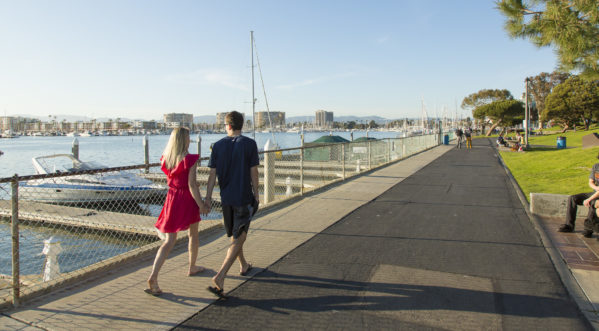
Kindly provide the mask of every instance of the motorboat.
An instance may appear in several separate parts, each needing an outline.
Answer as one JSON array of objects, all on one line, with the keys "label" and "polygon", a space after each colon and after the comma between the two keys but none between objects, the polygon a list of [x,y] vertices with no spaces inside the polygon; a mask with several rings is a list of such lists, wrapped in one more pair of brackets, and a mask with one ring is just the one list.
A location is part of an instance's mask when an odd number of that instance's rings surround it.
[{"label": "motorboat", "polygon": [[[66,174],[63,176],[30,180],[19,183],[19,199],[53,203],[100,203],[112,201],[125,201],[140,202],[167,194],[167,188],[135,174],[130,171],[93,172],[93,170],[104,169],[108,167],[96,162],[84,162],[70,154],[57,154],[46,156],[32,158],[33,165],[37,174],[41,175],[50,174]],[[90,173],[69,175],[70,172],[90,171]]]}]

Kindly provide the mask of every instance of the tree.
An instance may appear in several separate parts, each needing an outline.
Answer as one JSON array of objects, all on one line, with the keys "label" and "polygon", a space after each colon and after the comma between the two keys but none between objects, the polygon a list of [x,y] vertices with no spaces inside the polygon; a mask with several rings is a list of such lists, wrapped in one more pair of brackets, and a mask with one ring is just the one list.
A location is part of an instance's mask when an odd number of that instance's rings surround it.
[{"label": "tree", "polygon": [[474,109],[473,114],[474,118],[482,120],[486,119],[491,120],[492,124],[487,133],[488,137],[495,128],[501,125],[506,126],[512,126],[523,120],[524,116],[524,103],[517,100],[500,100],[485,104]]},{"label": "tree", "polygon": [[[513,97],[509,91],[505,89],[501,90],[497,89],[483,89],[464,98],[460,107],[464,109],[469,109],[473,110],[473,117],[478,118],[474,115],[474,110],[479,107],[488,104],[498,101],[513,100]],[[482,121],[482,130],[484,131],[487,119],[488,118],[483,117],[478,119]],[[495,128],[498,125],[492,125],[491,130]]]},{"label": "tree", "polygon": [[596,0],[501,0],[496,2],[498,10],[507,18],[505,27],[510,37],[528,39],[538,47],[553,46],[556,50],[561,71],[569,72],[573,70],[580,71],[583,79],[594,80],[599,79],[599,7]]},{"label": "tree", "polygon": [[497,89],[483,89],[464,98],[461,105],[461,108],[466,109],[473,109],[482,105],[490,103],[495,101],[506,100],[510,100],[514,98],[509,91],[505,89],[501,90]]},{"label": "tree", "polygon": [[599,82],[595,81],[585,81],[577,76],[572,76],[563,83],[555,87],[546,100],[546,106],[545,110],[542,114],[542,118],[546,120],[550,119],[558,121],[563,127],[563,133],[570,127],[575,125],[577,120],[582,120],[586,130],[588,130],[591,120],[599,116]]},{"label": "tree", "polygon": [[378,124],[373,120],[371,120],[368,125],[368,127],[373,129],[378,128]]},{"label": "tree", "polygon": [[539,119],[539,128],[542,128],[542,122],[540,114],[544,111],[546,97],[550,94],[554,87],[566,81],[570,76],[570,74],[556,71],[550,73],[545,72],[533,77],[528,77],[530,92],[536,106],[531,107],[531,118],[535,119]]}]

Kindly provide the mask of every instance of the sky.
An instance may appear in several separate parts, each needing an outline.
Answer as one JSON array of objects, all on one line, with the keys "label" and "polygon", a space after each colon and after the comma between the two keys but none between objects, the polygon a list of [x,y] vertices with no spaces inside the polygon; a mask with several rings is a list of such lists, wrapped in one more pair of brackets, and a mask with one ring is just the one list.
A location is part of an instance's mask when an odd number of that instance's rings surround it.
[{"label": "sky", "polygon": [[333,111],[335,116],[379,116],[389,119],[422,116],[423,106],[429,116],[471,116],[471,112],[461,109],[460,105],[465,96],[483,89],[508,89],[517,99],[523,94],[525,77],[553,71],[557,67],[556,56],[551,48],[539,49],[526,40],[509,38],[503,27],[505,20],[492,0],[398,0],[390,1],[314,0],[233,1],[71,0],[0,0],[0,116],[45,116],[65,114],[98,118],[161,119],[164,113],[189,113],[200,116],[235,110],[252,114],[251,54],[250,31],[254,31],[255,45],[260,66],[255,66],[256,111],[266,111],[266,100],[270,111],[284,111],[287,117],[313,116],[316,110]]}]

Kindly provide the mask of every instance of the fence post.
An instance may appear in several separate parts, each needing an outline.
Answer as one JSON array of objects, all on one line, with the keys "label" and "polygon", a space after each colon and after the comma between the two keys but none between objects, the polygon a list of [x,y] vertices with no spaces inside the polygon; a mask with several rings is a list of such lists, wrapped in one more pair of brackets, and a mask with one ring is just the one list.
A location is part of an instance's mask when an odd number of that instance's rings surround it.
[{"label": "fence post", "polygon": [[300,157],[300,195],[303,195],[304,191],[304,139],[303,128],[302,130],[301,138]]},{"label": "fence post", "polygon": [[274,200],[275,180],[275,157],[273,153],[268,151],[272,150],[271,141],[269,138],[266,143],[264,147],[264,178],[263,182],[264,188],[264,193],[265,205]]},{"label": "fence post", "polygon": [[73,156],[77,159],[79,159],[79,142],[77,138],[74,138],[73,142],[72,143],[72,152]]},{"label": "fence post", "polygon": [[146,174],[149,173],[149,149],[148,136],[146,135],[145,134],[143,138],[144,156],[145,172]]},{"label": "fence post", "polygon": [[198,160],[198,167],[202,165],[202,136],[201,138],[199,132],[198,135],[198,155],[201,157]]},{"label": "fence post", "polygon": [[387,163],[390,163],[391,161],[391,148],[392,142],[391,138],[387,138],[388,148],[387,159]]},{"label": "fence post", "polygon": [[16,173],[12,182],[11,181],[12,191],[12,216],[11,220],[12,252],[12,278],[13,300],[13,307],[19,307],[20,289],[19,243],[18,209],[18,176]]},{"label": "fence post", "polygon": [[[368,144],[367,147],[368,145],[368,168],[369,170],[372,169],[371,164],[371,144],[370,140],[367,140]],[[367,132],[367,138],[368,136],[368,130]]]},{"label": "fence post", "polygon": [[342,145],[342,179],[344,180],[346,179],[345,168],[345,148],[346,144],[344,142]]}]

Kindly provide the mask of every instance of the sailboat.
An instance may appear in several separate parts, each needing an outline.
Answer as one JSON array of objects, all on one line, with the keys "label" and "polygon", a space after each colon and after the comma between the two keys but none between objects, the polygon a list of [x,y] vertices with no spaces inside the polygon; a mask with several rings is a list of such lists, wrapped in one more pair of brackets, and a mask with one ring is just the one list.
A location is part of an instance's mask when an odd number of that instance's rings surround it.
[{"label": "sailboat", "polygon": [[251,61],[252,75],[251,73],[252,81],[252,95],[253,131],[253,139],[255,140],[256,125],[255,122],[255,105],[257,100],[255,97],[255,93],[254,70],[255,67],[254,62],[254,54],[256,57],[256,63],[258,67],[266,108],[268,116],[269,128],[263,129],[264,133],[270,132],[272,137],[272,141],[270,145],[271,149],[279,149],[274,133],[274,129],[272,123],[269,107],[269,105],[264,85],[264,82],[259,59],[256,47],[253,31],[249,31],[251,32]]}]

